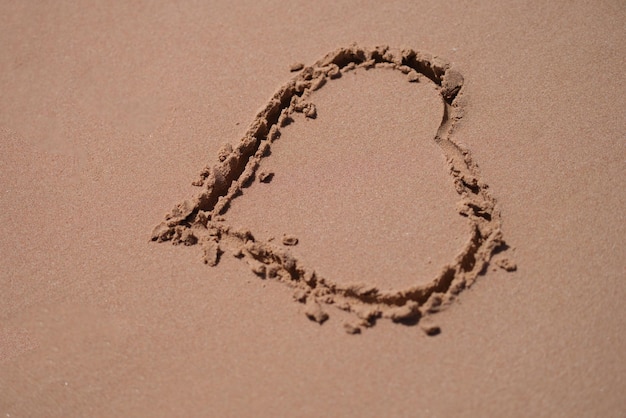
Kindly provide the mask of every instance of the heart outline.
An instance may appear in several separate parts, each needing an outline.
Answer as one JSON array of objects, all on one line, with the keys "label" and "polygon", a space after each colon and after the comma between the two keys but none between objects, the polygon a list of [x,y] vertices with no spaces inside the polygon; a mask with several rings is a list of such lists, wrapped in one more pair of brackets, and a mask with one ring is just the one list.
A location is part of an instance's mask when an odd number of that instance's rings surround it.
[{"label": "heart outline", "polygon": [[[503,246],[501,214],[485,183],[480,181],[478,169],[469,152],[451,139],[456,122],[463,117],[463,76],[442,59],[410,49],[395,49],[384,46],[366,48],[353,45],[330,52],[312,65],[303,67],[296,75],[279,89],[257,115],[236,148],[227,144],[220,150],[217,164],[205,167],[194,184],[204,188],[196,197],[178,204],[153,231],[151,239],[158,242],[169,241],[175,244],[202,245],[205,263],[216,266],[222,253],[227,250],[246,261],[257,275],[282,281],[295,288],[294,299],[306,304],[305,314],[311,319],[321,324],[329,317],[321,305],[333,305],[358,317],[358,323],[347,326],[348,332],[360,332],[360,327],[370,327],[381,317],[404,323],[417,323],[421,317],[435,312],[455,299],[462,290],[472,285],[488,264],[495,251]],[[446,264],[435,278],[428,283],[399,290],[383,291],[369,284],[341,285],[318,275],[285,249],[272,243],[257,241],[250,230],[232,228],[223,217],[230,203],[254,178],[259,165],[273,142],[280,137],[280,129],[292,122],[294,113],[301,113],[310,118],[316,118],[316,107],[308,100],[311,93],[346,72],[359,68],[367,69],[385,67],[401,71],[413,82],[425,77],[436,85],[444,106],[442,121],[434,138],[444,154],[457,192],[461,197],[458,207],[459,213],[467,218],[471,228],[469,240],[451,264]]]}]

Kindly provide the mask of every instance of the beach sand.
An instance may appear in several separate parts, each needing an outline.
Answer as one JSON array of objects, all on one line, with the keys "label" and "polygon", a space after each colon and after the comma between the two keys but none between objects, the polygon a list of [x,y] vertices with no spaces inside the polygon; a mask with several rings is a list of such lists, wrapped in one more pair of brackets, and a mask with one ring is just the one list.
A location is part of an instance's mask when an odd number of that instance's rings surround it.
[{"label": "beach sand", "polygon": [[626,93],[624,85],[626,7],[619,2],[419,2],[191,2],[118,3],[6,1],[0,4],[0,319],[0,416],[35,416],[622,416],[626,408],[626,315],[625,190],[621,183],[626,171]]}]

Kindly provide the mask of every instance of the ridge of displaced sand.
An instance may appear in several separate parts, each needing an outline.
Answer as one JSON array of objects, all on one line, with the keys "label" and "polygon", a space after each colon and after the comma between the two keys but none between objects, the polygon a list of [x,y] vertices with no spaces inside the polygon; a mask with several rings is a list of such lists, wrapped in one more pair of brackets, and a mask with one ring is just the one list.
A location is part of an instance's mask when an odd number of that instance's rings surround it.
[{"label": "ridge of displaced sand", "polygon": [[[435,312],[450,302],[464,289],[472,285],[480,273],[485,269],[495,250],[504,245],[501,229],[501,215],[488,191],[488,186],[480,180],[478,170],[469,153],[451,139],[455,124],[463,115],[462,88],[464,78],[441,59],[409,49],[393,49],[386,46],[367,48],[353,45],[330,52],[311,66],[293,65],[291,70],[300,72],[279,89],[254,119],[246,133],[237,145],[226,144],[219,152],[217,164],[205,167],[194,184],[203,189],[196,197],[178,204],[152,232],[152,241],[202,246],[204,262],[215,267],[224,251],[248,262],[251,269],[259,276],[284,282],[295,289],[294,299],[306,305],[305,312],[310,319],[322,324],[329,317],[322,306],[331,305],[354,314],[358,321],[346,325],[347,332],[356,333],[363,327],[372,326],[379,317],[403,323],[417,323],[422,316]],[[270,242],[256,240],[251,231],[230,226],[224,217],[232,200],[254,180],[261,160],[267,155],[272,142],[281,137],[280,129],[292,122],[295,112],[313,120],[317,114],[316,107],[309,99],[312,92],[355,68],[391,68],[406,74],[408,82],[418,82],[425,78],[436,84],[441,95],[444,109],[442,120],[434,139],[445,155],[457,192],[461,197],[458,207],[459,213],[467,218],[471,228],[470,237],[462,251],[429,283],[392,291],[384,291],[366,284],[342,285],[321,276],[293,256],[288,249]]]}]

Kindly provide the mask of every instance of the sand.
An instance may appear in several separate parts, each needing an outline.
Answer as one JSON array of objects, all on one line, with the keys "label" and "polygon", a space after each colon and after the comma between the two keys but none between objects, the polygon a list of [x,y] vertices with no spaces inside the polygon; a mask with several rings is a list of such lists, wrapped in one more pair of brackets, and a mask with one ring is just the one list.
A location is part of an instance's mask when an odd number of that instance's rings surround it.
[{"label": "sand", "polygon": [[[354,314],[359,320],[358,324],[344,324],[351,334],[360,333],[360,326],[371,327],[381,317],[404,323],[415,322],[451,303],[460,292],[473,284],[479,274],[485,271],[494,252],[509,249],[502,237],[500,213],[485,184],[480,180],[477,167],[468,150],[461,147],[451,139],[455,125],[463,116],[462,75],[440,59],[409,49],[392,49],[385,45],[366,49],[354,44],[329,53],[311,66],[290,65],[291,72],[301,69],[300,73],[277,91],[253,120],[245,135],[235,147],[227,143],[219,150],[217,163],[206,167],[192,184],[203,189],[196,197],[178,204],[152,232],[152,241],[202,246],[204,263],[215,267],[224,253],[246,261],[253,272],[261,278],[280,281],[295,289],[294,299],[306,305],[305,313],[309,319],[321,324],[329,318],[320,305],[326,304]],[[350,284],[341,284],[321,275],[288,250],[275,244],[273,237],[260,241],[248,227],[236,227],[228,222],[228,210],[256,178],[256,173],[265,158],[272,154],[272,143],[282,136],[281,129],[295,122],[296,115],[300,114],[309,119],[317,119],[317,106],[312,102],[313,94],[331,80],[341,78],[360,69],[389,71],[394,70],[406,75],[406,81],[414,83],[429,78],[437,88],[443,109],[440,123],[432,140],[443,154],[460,200],[457,213],[468,218],[469,239],[452,263],[444,265],[436,276],[422,284],[395,290],[385,290],[367,281]],[[384,183],[381,187],[370,181],[363,187],[353,185],[345,189],[365,189],[365,193],[411,196],[396,186],[396,176],[383,173],[377,166],[398,166],[393,157],[376,162],[361,156],[363,172],[372,170]],[[334,160],[333,151],[321,153],[310,147],[304,147],[302,154],[308,159],[313,155],[333,161],[329,168],[307,171],[298,165],[295,171],[317,180],[328,175],[327,183],[356,171]],[[378,239],[380,233],[363,242],[366,252],[383,254],[388,264],[403,264],[407,261]],[[386,223],[359,217],[368,230],[389,232]],[[262,219],[282,218],[273,209],[281,206],[285,199],[273,204],[254,203],[253,212],[261,205],[271,210]],[[282,241],[283,246],[295,246],[299,241],[297,237],[284,235]],[[368,267],[364,274],[356,275],[354,267],[343,276],[367,277],[373,269]],[[332,200],[341,206],[349,204],[342,192]],[[353,264],[358,258],[345,257],[336,261],[341,265]],[[345,246],[352,247],[357,238],[349,231]],[[381,156],[388,147],[375,147],[369,154]],[[265,184],[270,181],[269,174],[260,172],[258,180]],[[312,234],[310,241],[330,234],[323,230]],[[292,175],[290,183],[302,185],[303,181]],[[304,193],[320,198],[320,194],[309,188]],[[508,271],[515,271],[514,262],[502,258],[510,267]],[[310,205],[303,205],[291,212],[296,214]],[[392,276],[388,269],[382,270],[381,277]],[[344,146],[342,152],[359,159]],[[340,148],[334,138],[327,139],[336,148]],[[250,218],[244,215],[240,221],[244,226]],[[401,150],[386,150],[393,156]],[[327,212],[321,211],[322,218],[329,218]],[[337,240],[326,247],[339,246]],[[411,248],[410,243],[402,243],[405,249]],[[404,164],[401,171],[410,170]],[[419,153],[419,148],[410,151]]]},{"label": "sand", "polygon": [[0,193],[0,295],[0,412],[6,416],[202,415],[243,416],[621,416],[626,408],[626,340],[624,329],[626,201],[621,181],[626,171],[623,69],[626,44],[623,32],[626,10],[619,2],[557,4],[553,2],[452,4],[400,2],[383,3],[159,3],[128,5],[3,2],[0,8]]}]

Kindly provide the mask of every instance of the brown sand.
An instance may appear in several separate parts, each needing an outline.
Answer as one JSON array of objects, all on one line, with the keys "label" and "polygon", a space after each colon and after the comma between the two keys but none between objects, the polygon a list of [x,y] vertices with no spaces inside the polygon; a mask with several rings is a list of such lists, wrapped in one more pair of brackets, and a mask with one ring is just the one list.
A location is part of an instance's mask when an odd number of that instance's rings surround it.
[{"label": "brown sand", "polygon": [[[0,128],[1,206],[0,412],[6,416],[203,415],[514,416],[621,416],[626,407],[625,283],[625,159],[624,8],[620,3],[478,3],[455,5],[438,2],[347,3],[185,4],[116,5],[4,2],[0,7]],[[188,200],[190,205],[173,211],[154,237],[198,244],[189,248],[150,243],[150,232],[167,207]],[[188,185],[208,162],[200,189]],[[387,55],[370,47],[383,44],[402,47]],[[433,316],[434,295],[450,306]],[[427,51],[448,58],[447,62],[407,51]],[[331,62],[347,71],[338,80]],[[419,324],[414,326],[395,324],[377,317]],[[404,76],[402,64],[415,69]],[[267,143],[272,155],[259,153]]]},{"label": "brown sand", "polygon": [[[178,204],[153,231],[152,239],[159,242],[171,241],[175,244],[201,245],[205,264],[216,266],[225,250],[237,258],[246,260],[253,272],[263,279],[276,279],[295,288],[294,299],[306,305],[305,314],[313,321],[323,323],[329,318],[319,305],[328,304],[354,314],[359,318],[359,325],[369,327],[380,317],[390,318],[395,322],[414,322],[448,304],[463,290],[469,287],[486,268],[493,252],[508,248],[502,238],[500,215],[486,185],[480,180],[477,168],[469,153],[451,139],[455,124],[463,117],[462,76],[440,59],[408,49],[390,49],[387,45],[368,49],[354,45],[333,51],[309,67],[303,67],[301,73],[279,89],[254,119],[245,135],[235,147],[227,143],[219,150],[217,163],[207,166],[193,184],[203,189],[196,197]],[[407,82],[415,83],[422,78],[429,79],[437,86],[443,106],[443,115],[433,140],[445,157],[459,197],[458,212],[469,220],[469,239],[452,264],[446,264],[432,280],[400,290],[383,290],[368,282],[343,285],[324,277],[303,263],[288,250],[274,244],[273,240],[259,241],[248,228],[237,228],[227,223],[227,213],[235,198],[243,194],[242,189],[251,184],[262,161],[272,152],[270,145],[281,137],[281,129],[291,124],[299,113],[310,119],[317,119],[317,107],[311,100],[312,93],[324,87],[328,82],[360,69],[396,70],[406,75]],[[331,182],[336,178],[352,176],[354,171],[332,160],[332,152],[317,153],[311,148],[305,146],[302,152],[307,159],[314,155],[323,160],[331,160],[334,168],[311,171],[307,176]],[[376,220],[360,219],[367,229],[381,231],[364,243],[369,251],[382,253],[399,265],[406,261],[401,257],[393,257],[393,249],[382,245],[379,236],[390,232]],[[376,183],[367,183],[365,193],[390,193],[412,196],[396,186],[396,176],[386,174],[381,170],[375,170],[376,177],[387,185],[376,189]],[[300,218],[305,217],[310,206],[303,205],[293,211]],[[345,193],[340,193],[331,202],[342,206],[346,204]],[[362,171],[368,171],[380,164],[367,158]],[[297,237],[283,237],[283,245],[292,246],[298,243]],[[345,257],[336,261],[344,265],[356,264],[358,259]],[[269,204],[268,217],[281,217],[272,211],[283,203]],[[397,165],[392,158],[384,158],[383,165]],[[385,150],[377,147],[369,153],[381,155]],[[344,145],[342,152],[357,158]],[[351,325],[348,333],[354,333],[359,327]],[[334,246],[353,244],[337,241]],[[289,68],[293,71],[301,66],[297,63]],[[259,181],[268,182],[268,177],[264,174]],[[311,194],[321,195],[310,189],[304,193]],[[316,232],[313,238],[327,234]],[[254,202],[253,211],[260,205]],[[395,150],[391,156],[402,151]]]},{"label": "brown sand", "polygon": [[[382,289],[403,288],[434,278],[443,265],[450,262],[463,246],[469,234],[466,220],[458,214],[456,204],[459,199],[440,148],[433,139],[442,116],[441,97],[431,82],[408,84],[405,75],[399,71],[356,70],[312,94],[318,113],[316,120],[305,119],[281,129],[281,139],[273,143],[271,156],[263,158],[260,169],[275,172],[270,185],[255,183],[245,190],[243,197],[234,201],[227,213],[228,222],[237,225],[247,225],[261,237],[280,237],[286,230],[300,238],[298,246],[289,250],[315,268],[320,275],[333,278],[343,284],[342,278],[360,278]],[[373,242],[381,251],[369,251]],[[328,204],[339,199],[341,204]],[[377,88],[362,88],[370,84]],[[358,263],[345,261],[359,259]]]}]

